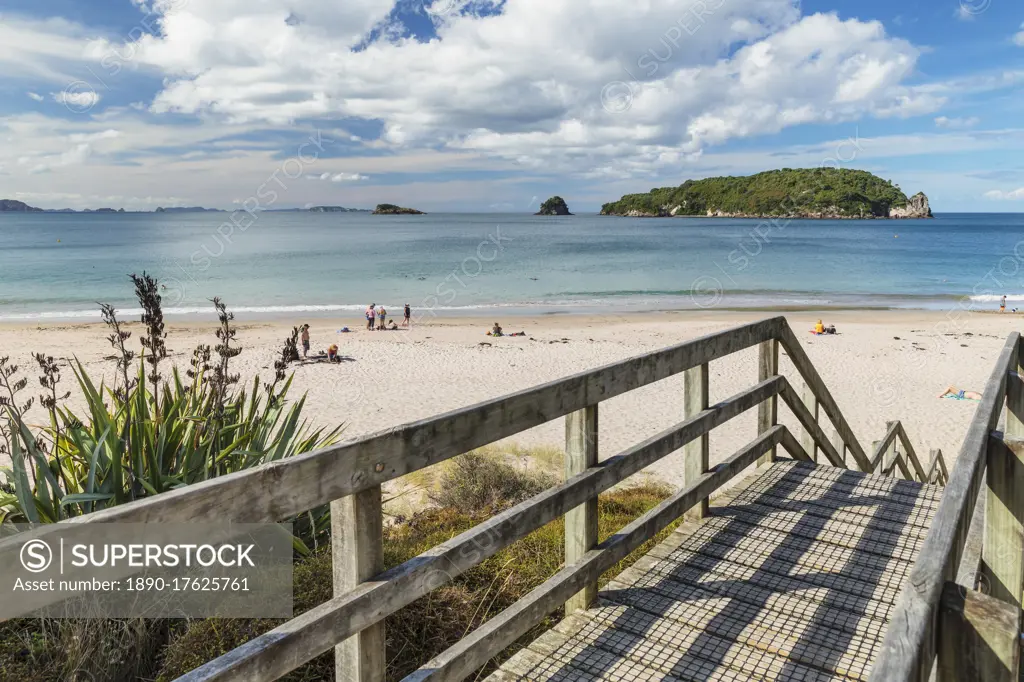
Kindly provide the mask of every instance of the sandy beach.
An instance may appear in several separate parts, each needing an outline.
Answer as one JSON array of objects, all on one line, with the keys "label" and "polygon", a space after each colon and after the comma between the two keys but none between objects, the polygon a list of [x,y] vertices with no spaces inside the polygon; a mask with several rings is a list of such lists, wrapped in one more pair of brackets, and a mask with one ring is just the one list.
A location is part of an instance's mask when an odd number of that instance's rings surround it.
[{"label": "sandy beach", "polygon": [[[505,333],[526,331],[527,337],[487,337],[492,319],[433,319],[398,332],[366,332],[357,320],[310,319],[313,353],[337,342],[345,361],[339,364],[303,364],[294,366],[294,396],[308,392],[306,416],[319,424],[345,423],[346,439],[417,420],[776,313],[752,312],[671,312],[627,315],[518,317],[503,320]],[[1018,316],[972,313],[950,314],[910,311],[839,311],[825,315],[825,322],[837,325],[840,335],[817,337],[808,334],[819,313],[785,314],[865,448],[884,434],[886,420],[901,419],[921,456],[938,447],[952,464],[976,403],[936,398],[947,385],[980,391],[1007,334],[1022,323]],[[36,393],[34,352],[81,359],[94,379],[113,377],[106,328],[101,324],[56,325],[8,325],[0,327],[0,356],[9,355],[30,379],[27,395]],[[682,417],[682,375],[602,403],[600,418],[600,456],[609,457],[675,423]],[[262,322],[238,321],[238,338],[244,349],[233,365],[243,378],[270,374],[282,342],[297,320]],[[750,387],[756,378],[756,355],[752,349],[710,364],[712,403]],[[171,361],[185,368],[196,344],[215,342],[212,323],[170,323],[167,343]],[[721,461],[755,433],[754,411],[712,433],[712,460]],[[562,447],[564,435],[562,418],[509,439],[505,445]],[[674,485],[682,480],[678,453],[653,466],[650,473]],[[68,367],[61,381],[72,392],[71,405],[81,405]],[[786,423],[796,423],[783,405],[779,418]],[[797,376],[783,355],[782,372]],[[137,344],[140,326],[134,322],[132,342]],[[345,325],[356,331],[343,334],[335,331]]]}]

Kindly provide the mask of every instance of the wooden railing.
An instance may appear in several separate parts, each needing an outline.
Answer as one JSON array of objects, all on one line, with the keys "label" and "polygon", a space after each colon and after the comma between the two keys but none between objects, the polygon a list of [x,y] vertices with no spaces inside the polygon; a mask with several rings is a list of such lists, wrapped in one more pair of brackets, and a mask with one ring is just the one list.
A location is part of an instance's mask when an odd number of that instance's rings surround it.
[{"label": "wooden railing", "polygon": [[[1018,679],[1020,663],[1021,606],[1024,587],[1024,383],[1021,376],[1021,346],[1019,333],[1010,334],[989,378],[928,533],[895,610],[870,678],[872,682],[915,682],[928,680],[934,666],[939,682],[958,680],[1010,681]],[[1002,432],[995,431],[1005,404],[1005,426]]]},{"label": "wooden railing", "polygon": [[874,443],[869,471],[889,476],[895,476],[897,469],[903,478],[931,484],[945,485],[949,475],[940,449],[932,450],[928,468],[923,467],[901,422],[888,422],[886,433],[882,440]]},{"label": "wooden railing", "polygon": [[[598,576],[688,511],[698,517],[706,513],[709,496],[754,462],[772,462],[779,445],[795,459],[823,458],[843,469],[849,457],[861,471],[873,471],[880,465],[923,480],[932,480],[942,459],[934,459],[930,471],[923,471],[901,425],[895,424],[869,459],[783,316],[726,330],[499,398],[335,446],[84,516],[77,522],[185,522],[209,519],[252,523],[280,521],[325,503],[331,502],[335,597],[178,679],[190,681],[237,680],[256,682],[276,679],[335,646],[337,678],[349,682],[380,682],[385,674],[383,619],[556,518],[566,516],[566,565],[547,581],[406,679],[411,680],[458,680],[478,668],[564,603],[568,612],[586,607],[594,600]],[[381,484],[560,417],[566,417],[566,481],[402,564],[383,571]],[[683,421],[615,456],[598,461],[598,410],[600,402],[684,372]],[[679,449],[684,449],[685,487],[599,545],[597,533],[597,495]],[[758,346],[758,379],[751,388],[710,406],[708,362]],[[756,406],[758,410],[757,437],[718,466],[709,468],[708,432]],[[810,454],[778,419],[779,396],[801,424]],[[804,380],[801,394],[778,372],[780,347]],[[821,412],[837,433],[832,444],[818,420]]]}]

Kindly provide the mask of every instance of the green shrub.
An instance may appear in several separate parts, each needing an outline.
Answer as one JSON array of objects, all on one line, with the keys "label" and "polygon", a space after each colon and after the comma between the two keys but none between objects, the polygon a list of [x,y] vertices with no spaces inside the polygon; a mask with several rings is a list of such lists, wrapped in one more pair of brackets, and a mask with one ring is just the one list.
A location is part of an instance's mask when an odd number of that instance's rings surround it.
[{"label": "green shrub", "polygon": [[445,463],[444,469],[435,490],[430,492],[429,497],[437,506],[465,509],[479,512],[484,510],[499,511],[530,498],[555,484],[554,478],[542,472],[518,468],[504,461],[498,456],[475,452],[470,452],[454,458]]},{"label": "green shrub", "polygon": [[[82,415],[61,404],[68,394],[59,395],[60,372],[54,358],[36,354],[45,391],[39,401],[50,417],[48,427],[34,432],[22,416],[32,403],[19,400],[27,383],[5,357],[0,359],[0,407],[5,413],[0,434],[0,450],[11,454],[12,467],[0,469],[5,484],[0,490],[0,522],[56,522],[327,446],[337,441],[343,427],[313,428],[301,416],[306,396],[288,406],[287,399],[292,379],[284,377],[288,360],[295,358],[296,329],[286,341],[273,381],[262,384],[256,376],[248,390],[235,388],[239,377],[230,373],[230,362],[241,350],[235,339],[233,316],[219,299],[213,300],[220,322],[217,332],[218,345],[197,347],[185,378],[174,367],[168,379],[159,373],[164,351],[162,314],[156,280],[143,275],[134,279],[146,329],[135,371],[130,370],[137,356],[125,346],[130,334],[124,330],[112,307],[103,306],[104,317],[111,329],[110,341],[116,350],[118,377],[112,387],[96,386],[80,362],[75,361],[71,368],[87,407]],[[307,552],[325,537],[328,511],[326,506],[294,519],[299,551]]]},{"label": "green shrub", "polygon": [[[36,353],[43,392],[38,401],[49,417],[47,426],[33,430],[24,419],[34,400],[23,397],[28,381],[6,357],[0,359],[0,452],[11,456],[12,467],[0,469],[0,523],[54,523],[336,443],[342,428],[313,428],[301,416],[306,396],[288,406],[291,379],[284,374],[290,360],[296,359],[297,328],[286,341],[273,380],[261,385],[257,376],[248,390],[236,388],[239,377],[231,373],[231,359],[239,355],[232,315],[218,298],[212,301],[218,316],[217,345],[197,347],[185,377],[174,367],[167,378],[160,371],[166,352],[158,281],[144,274],[132,277],[142,309],[145,328],[138,356],[127,346],[131,333],[125,330],[112,307],[102,306],[116,360],[116,377],[112,386],[95,385],[80,362],[72,362],[72,372],[86,403],[81,415],[62,404],[69,394],[60,392],[61,374],[56,359]],[[0,624],[0,679],[121,681],[149,677],[174,625],[168,620],[65,620],[21,619]],[[329,508],[325,505],[292,519],[298,553],[306,554],[325,540],[329,529]]]}]

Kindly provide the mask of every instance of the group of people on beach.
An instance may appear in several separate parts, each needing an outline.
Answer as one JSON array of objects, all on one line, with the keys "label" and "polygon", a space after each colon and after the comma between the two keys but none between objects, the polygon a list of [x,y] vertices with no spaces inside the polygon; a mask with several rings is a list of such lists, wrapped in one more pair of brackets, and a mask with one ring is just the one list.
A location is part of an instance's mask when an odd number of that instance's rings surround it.
[{"label": "group of people on beach", "polygon": [[[303,359],[307,359],[310,348],[310,324],[303,324],[300,328],[300,340],[302,348]],[[330,362],[339,362],[340,358],[338,354],[338,344],[332,344],[328,349],[326,353],[326,359]],[[319,357],[323,358],[325,356],[322,350]],[[347,326],[344,330],[347,331]]]},{"label": "group of people on beach", "polygon": [[[366,308],[365,315],[367,322],[367,330],[384,330],[388,329],[395,330],[399,328],[397,324],[392,319],[390,328],[387,325],[387,312],[383,305],[377,306],[373,302]],[[407,302],[404,306],[404,318],[401,326],[405,327],[409,327],[411,323],[411,307]]]}]

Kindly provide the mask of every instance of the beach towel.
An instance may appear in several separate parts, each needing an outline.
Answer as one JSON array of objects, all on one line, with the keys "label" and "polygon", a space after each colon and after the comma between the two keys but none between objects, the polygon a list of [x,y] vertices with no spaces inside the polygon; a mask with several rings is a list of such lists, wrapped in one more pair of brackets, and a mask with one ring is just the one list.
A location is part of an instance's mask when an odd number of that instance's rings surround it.
[{"label": "beach towel", "polygon": [[966,400],[978,402],[978,400],[973,398],[967,398],[965,395],[965,390],[961,390],[956,394],[948,394],[943,397],[959,401]]}]

